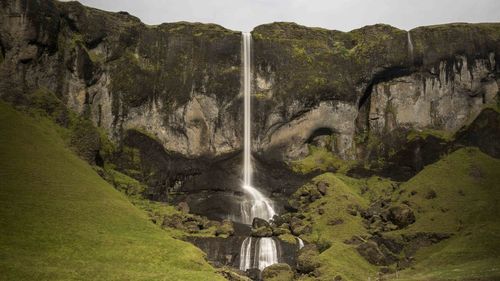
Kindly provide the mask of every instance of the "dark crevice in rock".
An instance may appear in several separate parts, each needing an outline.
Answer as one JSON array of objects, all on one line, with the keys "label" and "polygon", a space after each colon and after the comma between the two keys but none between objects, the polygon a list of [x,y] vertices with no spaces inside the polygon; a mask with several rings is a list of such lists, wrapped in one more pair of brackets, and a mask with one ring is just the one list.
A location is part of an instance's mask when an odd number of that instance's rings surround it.
[{"label": "dark crevice in rock", "polygon": [[305,142],[305,143],[309,143],[313,142],[314,139],[320,136],[330,136],[335,133],[331,128],[324,127],[320,127],[315,130],[314,131]]}]

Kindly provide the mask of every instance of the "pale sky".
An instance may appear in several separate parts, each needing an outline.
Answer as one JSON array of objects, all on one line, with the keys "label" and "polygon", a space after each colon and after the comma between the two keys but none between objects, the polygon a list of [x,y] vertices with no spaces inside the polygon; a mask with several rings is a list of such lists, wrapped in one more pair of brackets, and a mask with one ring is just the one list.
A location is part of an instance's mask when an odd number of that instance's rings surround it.
[{"label": "pale sky", "polygon": [[371,24],[384,23],[406,30],[419,26],[453,22],[500,22],[500,0],[330,0],[112,0],[80,0],[85,5],[109,11],[126,11],[148,24],[157,24],[168,22],[184,21],[210,23],[216,23],[230,29],[244,31],[251,31],[255,26],[276,21],[291,21],[302,25],[347,31]]}]

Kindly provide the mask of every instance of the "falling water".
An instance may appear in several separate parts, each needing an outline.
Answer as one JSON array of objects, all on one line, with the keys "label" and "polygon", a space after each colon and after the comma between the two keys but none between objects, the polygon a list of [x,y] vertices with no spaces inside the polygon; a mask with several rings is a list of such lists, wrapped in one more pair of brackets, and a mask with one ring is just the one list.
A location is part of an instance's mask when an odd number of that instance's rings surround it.
[{"label": "falling water", "polygon": [[247,237],[243,242],[242,246],[240,250],[240,264],[239,268],[244,271],[248,269],[255,268],[261,270],[273,264],[278,263],[278,255],[276,242],[273,238],[269,237],[257,238]]},{"label": "falling water", "polygon": [[[252,185],[252,176],[251,135],[251,86],[252,81],[251,54],[251,49],[252,39],[250,33],[243,33],[242,40],[243,82],[244,110],[244,122],[243,185],[243,189],[247,198],[241,203],[241,221],[246,224],[251,224],[253,219],[257,217],[263,219],[268,220],[272,218],[275,214],[273,207],[272,201],[264,195]],[[278,262],[278,257],[276,243],[272,238],[261,238],[253,239],[250,236],[243,241],[240,251],[240,269],[244,271],[251,268],[257,268],[261,270],[270,265]],[[252,248],[255,249],[253,257],[252,254]],[[254,242],[254,247],[251,246]]]},{"label": "falling water", "polygon": [[298,237],[296,237],[298,242],[299,250],[303,248],[304,247],[304,243],[302,239]]},{"label": "falling water", "polygon": [[410,31],[407,32],[408,49],[409,55],[410,53],[410,58],[413,60],[414,49],[411,37]]},{"label": "falling water", "polygon": [[242,221],[247,224],[251,224],[252,220],[256,217],[268,220],[272,218],[275,214],[271,201],[267,198],[258,190],[252,186],[252,174],[253,170],[252,166],[251,145],[251,92],[252,88],[251,51],[251,47],[252,41],[250,33],[243,33],[243,46],[242,50],[243,64],[243,84],[244,106],[244,152],[243,156],[244,160],[243,167],[243,188],[246,194],[249,198],[241,204],[241,209]]},{"label": "falling water", "polygon": [[247,237],[243,242],[240,251],[240,263],[239,268],[242,270],[246,270],[250,268],[251,268],[251,253],[252,241],[252,237]]}]

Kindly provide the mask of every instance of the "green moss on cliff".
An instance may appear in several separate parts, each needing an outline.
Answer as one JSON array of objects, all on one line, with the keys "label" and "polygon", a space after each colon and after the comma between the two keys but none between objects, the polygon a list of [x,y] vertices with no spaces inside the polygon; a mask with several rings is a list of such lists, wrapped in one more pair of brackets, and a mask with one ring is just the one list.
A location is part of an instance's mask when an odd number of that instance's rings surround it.
[{"label": "green moss on cliff", "polygon": [[353,161],[349,161],[343,160],[330,151],[329,152],[326,148],[309,145],[309,155],[302,159],[293,161],[290,163],[292,168],[294,172],[305,174],[310,173],[316,171],[337,171],[340,173],[345,173],[354,163]]}]

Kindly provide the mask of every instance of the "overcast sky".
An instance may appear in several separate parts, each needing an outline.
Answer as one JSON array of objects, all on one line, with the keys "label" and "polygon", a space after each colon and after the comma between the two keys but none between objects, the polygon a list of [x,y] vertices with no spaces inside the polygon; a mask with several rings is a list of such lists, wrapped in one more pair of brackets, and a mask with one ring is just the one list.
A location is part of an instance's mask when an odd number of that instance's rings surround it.
[{"label": "overcast sky", "polygon": [[112,0],[81,0],[82,4],[110,11],[126,11],[138,17],[147,24],[157,24],[165,22],[186,21],[210,23],[216,23],[233,30],[250,31],[257,25],[278,21],[290,21],[305,25],[347,31],[367,25],[378,23],[386,23],[407,30],[418,26],[454,22],[500,22],[500,0]]}]

